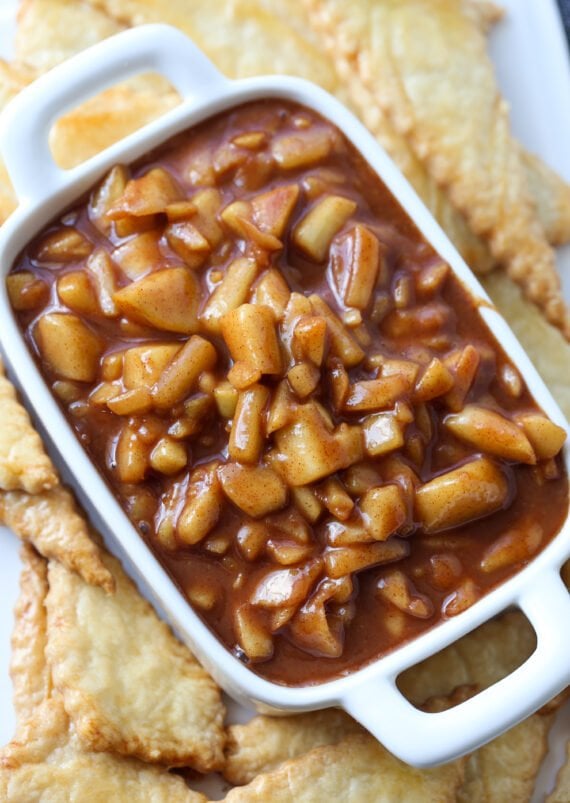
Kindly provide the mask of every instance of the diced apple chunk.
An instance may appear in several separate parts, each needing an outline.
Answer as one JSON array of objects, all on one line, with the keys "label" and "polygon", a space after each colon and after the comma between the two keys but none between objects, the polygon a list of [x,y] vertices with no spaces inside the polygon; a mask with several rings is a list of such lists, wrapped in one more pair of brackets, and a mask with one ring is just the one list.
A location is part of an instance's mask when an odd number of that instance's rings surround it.
[{"label": "diced apple chunk", "polygon": [[208,300],[201,314],[201,318],[206,328],[213,333],[217,334],[221,333],[221,320],[229,312],[235,309],[245,302],[259,270],[257,263],[250,259],[240,258],[230,264],[221,282],[216,288]]},{"label": "diced apple chunk", "polygon": [[298,184],[292,184],[278,187],[251,199],[251,203],[254,222],[259,229],[278,238],[282,238],[284,234],[291,215],[298,199],[300,190]]},{"label": "diced apple chunk", "polygon": [[224,492],[235,505],[252,518],[259,518],[284,507],[287,500],[287,487],[283,481],[273,469],[267,466],[249,466],[236,463],[228,463],[220,468],[218,473]]},{"label": "diced apple chunk", "polygon": [[330,195],[317,202],[295,227],[292,236],[293,243],[305,254],[317,262],[322,262],[326,258],[332,239],[356,210],[357,204],[353,201],[342,196]]},{"label": "diced apple chunk", "polygon": [[183,221],[169,224],[165,230],[165,235],[170,247],[176,254],[182,258],[189,267],[194,268],[199,267],[204,261],[211,251],[211,247],[208,241],[192,223],[187,221]]},{"label": "diced apple chunk", "polygon": [[385,541],[408,521],[408,508],[406,498],[400,485],[390,484],[368,490],[361,499],[360,506],[366,528],[371,533],[375,540]]},{"label": "diced apple chunk", "polygon": [[159,246],[159,237],[157,232],[153,230],[136,235],[121,245],[113,251],[113,259],[128,278],[134,281],[140,278],[154,269],[161,266],[163,259]]},{"label": "diced apple chunk", "polygon": [[186,465],[187,461],[187,451],[185,447],[182,443],[176,441],[169,437],[163,437],[158,442],[150,454],[150,464],[153,469],[158,472],[168,476],[176,474],[182,470]]},{"label": "diced apple chunk", "polygon": [[63,304],[73,311],[84,316],[95,317],[101,315],[101,311],[94,287],[86,272],[82,271],[73,271],[62,275],[58,279],[56,285],[59,298]]},{"label": "diced apple chunk", "polygon": [[275,138],[272,143],[271,150],[274,159],[282,169],[295,169],[312,165],[321,161],[329,155],[333,146],[333,140],[329,131],[322,129],[311,128],[304,131],[300,131],[294,134],[286,134]]},{"label": "diced apple chunk", "polygon": [[42,358],[53,372],[61,378],[83,382],[92,382],[96,379],[103,347],[102,340],[79,318],[73,314],[49,313],[41,317],[36,326],[35,335]]},{"label": "diced apple chunk", "polygon": [[212,464],[206,467],[201,467],[194,472],[188,491],[186,503],[177,522],[177,535],[183,543],[191,545],[198,543],[204,539],[217,524],[222,509],[223,497],[216,471],[216,464]]},{"label": "diced apple chunk", "polygon": [[378,583],[377,593],[394,605],[401,611],[417,618],[424,619],[430,618],[433,614],[434,608],[430,598],[418,592],[409,579],[401,570],[389,570]]},{"label": "diced apple chunk", "polygon": [[6,285],[11,305],[15,311],[28,311],[33,310],[46,302],[49,296],[49,289],[47,284],[29,271],[22,271],[9,274],[6,278]]},{"label": "diced apple chunk", "polygon": [[229,456],[231,460],[243,463],[256,463],[261,456],[264,444],[264,414],[270,395],[269,389],[262,385],[258,384],[239,394],[228,445]]},{"label": "diced apple chunk", "polygon": [[273,638],[262,625],[260,619],[259,614],[251,605],[242,605],[236,609],[235,616],[235,629],[237,641],[250,661],[255,662],[269,659],[273,653]]},{"label": "diced apple chunk", "polygon": [[509,460],[532,464],[536,463],[536,456],[531,444],[522,429],[508,419],[493,410],[473,404],[465,405],[461,412],[446,416],[443,423],[445,427],[461,440],[488,454],[494,455]]},{"label": "diced apple chunk", "polygon": [[348,368],[358,365],[365,358],[365,353],[341,321],[324,301],[318,296],[314,294],[308,297],[314,313],[325,318],[330,339],[331,352],[342,361],[343,365]]},{"label": "diced apple chunk", "polygon": [[335,276],[337,285],[346,305],[363,311],[369,306],[378,275],[381,256],[380,242],[376,236],[366,227],[361,224],[357,224],[335,245],[332,260],[333,272]]},{"label": "diced apple chunk", "polygon": [[115,453],[116,467],[118,478],[122,483],[131,484],[137,484],[143,481],[147,470],[149,466],[148,460],[149,452],[149,447],[132,427],[126,426],[122,431],[118,439]]},{"label": "diced apple chunk", "polygon": [[547,460],[556,456],[566,441],[567,434],[565,429],[555,424],[545,416],[540,414],[533,414],[529,413],[517,417],[517,423],[521,426],[532,446],[539,460]]},{"label": "diced apple chunk", "polygon": [[354,545],[348,547],[330,548],[325,552],[324,557],[326,572],[330,578],[339,578],[372,566],[395,561],[406,557],[409,553],[409,545],[405,540],[391,539],[385,542]]},{"label": "diced apple chunk", "polygon": [[519,563],[528,561],[538,550],[542,542],[544,534],[543,528],[536,522],[528,522],[523,519],[518,526],[512,527],[497,538],[491,546],[487,548],[481,561],[481,568],[484,572],[489,573]]},{"label": "diced apple chunk", "polygon": [[275,455],[281,471],[290,485],[295,487],[312,483],[330,475],[343,468],[347,467],[361,458],[351,448],[351,432],[341,425],[336,432],[331,432],[316,405],[309,403],[297,408],[292,418],[292,423],[276,432],[275,437],[276,444]]},{"label": "diced apple chunk", "polygon": [[73,227],[64,227],[51,232],[43,237],[34,249],[34,258],[41,262],[67,263],[81,260],[89,256],[93,249],[93,244],[87,240],[85,236]]},{"label": "diced apple chunk", "polygon": [[184,334],[192,334],[198,330],[199,326],[197,314],[200,295],[199,281],[189,269],[180,267],[153,272],[141,279],[128,285],[115,293],[114,300],[121,313],[134,321],[162,330]]},{"label": "diced apple chunk", "polygon": [[321,366],[324,358],[325,352],[327,333],[327,324],[325,318],[321,316],[302,316],[297,322],[293,330],[292,351],[295,358],[300,360],[307,359],[317,366]]},{"label": "diced apple chunk", "polygon": [[439,475],[418,488],[415,495],[415,515],[426,533],[438,532],[491,514],[505,505],[509,495],[509,484],[505,474],[494,461],[486,457],[478,457],[457,468]]},{"label": "diced apple chunk", "polygon": [[405,376],[391,376],[367,381],[360,381],[353,384],[344,405],[345,410],[349,412],[380,410],[394,405],[396,401],[409,391],[410,385]]},{"label": "diced apple chunk", "polygon": [[195,388],[202,373],[213,368],[217,360],[217,352],[213,345],[207,340],[198,335],[193,335],[176,354],[170,363],[165,367],[152,389],[153,404],[160,409],[170,409],[189,395]]},{"label": "diced apple chunk", "polygon": [[250,304],[242,304],[224,316],[221,323],[222,333],[234,361],[242,361],[254,366],[264,374],[279,374],[282,369],[282,361],[273,313],[269,307]]},{"label": "diced apple chunk", "polygon": [[318,561],[312,561],[304,566],[295,568],[281,569],[266,574],[256,588],[251,598],[251,603],[263,608],[269,608],[298,606],[305,600],[317,578],[322,573],[322,563]]},{"label": "diced apple chunk", "polygon": [[133,347],[125,351],[123,355],[123,381],[126,388],[131,389],[140,387],[149,388],[158,380],[164,370],[181,348],[180,343],[150,343],[142,346]]},{"label": "diced apple chunk", "polygon": [[138,178],[129,180],[121,196],[107,212],[109,219],[116,220],[129,216],[137,217],[151,215],[164,212],[168,205],[183,199],[183,196],[175,181],[168,171],[163,168],[153,168],[144,175]]},{"label": "diced apple chunk", "polygon": [[291,293],[287,284],[281,273],[273,268],[264,273],[256,285],[252,294],[251,301],[254,304],[268,306],[272,311],[276,320],[281,319],[287,306]]},{"label": "diced apple chunk", "polygon": [[404,443],[403,428],[392,412],[388,412],[369,416],[363,422],[364,447],[368,455],[372,457],[377,457],[402,447]]},{"label": "diced apple chunk", "polygon": [[94,283],[97,293],[100,308],[104,315],[112,318],[118,316],[118,310],[114,298],[117,289],[117,285],[114,267],[111,259],[106,251],[102,248],[94,251],[87,261],[87,269],[93,278]]}]

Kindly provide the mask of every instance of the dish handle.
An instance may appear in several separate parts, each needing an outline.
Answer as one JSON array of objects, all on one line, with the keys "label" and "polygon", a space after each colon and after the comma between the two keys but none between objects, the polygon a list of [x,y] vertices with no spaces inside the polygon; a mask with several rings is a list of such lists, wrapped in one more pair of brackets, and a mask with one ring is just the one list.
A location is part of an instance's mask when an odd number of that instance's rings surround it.
[{"label": "dish handle", "polygon": [[570,682],[570,642],[563,628],[570,619],[570,595],[559,574],[552,570],[541,574],[530,588],[521,595],[518,604],[533,626],[537,639],[536,649],[526,662],[506,677],[462,703],[441,713],[426,713],[413,706],[398,689],[394,677],[373,677],[350,690],[341,703],[348,712],[399,758],[417,767],[428,767],[453,760],[479,747],[533,713],[563,689]]},{"label": "dish handle", "polygon": [[80,53],[36,80],[10,102],[0,117],[0,148],[14,188],[20,202],[32,201],[37,202],[49,196],[68,181],[73,170],[64,171],[55,164],[50,150],[48,138],[53,123],[64,113],[117,82],[141,73],[153,71],[165,76],[185,99],[209,97],[214,87],[218,88],[227,81],[189,38],[175,28],[165,25],[145,25],[128,30],[111,37]]}]

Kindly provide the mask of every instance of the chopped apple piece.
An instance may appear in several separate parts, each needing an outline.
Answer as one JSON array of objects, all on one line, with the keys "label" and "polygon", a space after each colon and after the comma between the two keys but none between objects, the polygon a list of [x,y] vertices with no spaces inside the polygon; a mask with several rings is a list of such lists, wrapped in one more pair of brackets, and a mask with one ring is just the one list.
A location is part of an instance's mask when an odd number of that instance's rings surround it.
[{"label": "chopped apple piece", "polygon": [[137,217],[153,215],[164,212],[167,206],[184,198],[174,179],[166,169],[158,167],[152,169],[142,176],[128,181],[122,194],[109,209],[107,213],[109,219],[116,220],[127,217]]},{"label": "chopped apple piece", "polygon": [[461,412],[447,415],[443,422],[445,427],[461,440],[488,454],[493,455],[509,460],[532,464],[536,463],[536,456],[531,444],[522,429],[504,416],[490,409],[473,404],[465,405]]},{"label": "chopped apple piece", "polygon": [[[39,279],[32,273],[28,271],[22,271],[9,274],[6,278],[6,285],[11,305],[15,311],[28,311],[36,309],[39,306],[45,304],[49,296],[49,289],[47,284],[43,280]],[[79,271],[77,275],[83,275]]]},{"label": "chopped apple piece", "polygon": [[475,379],[480,361],[480,355],[476,348],[469,344],[460,352],[454,354],[445,360],[445,365],[451,372],[454,378],[454,385],[451,389],[444,397],[444,401],[451,410],[458,413],[463,407],[468,393]]},{"label": "chopped apple piece", "polygon": [[164,260],[159,247],[159,233],[153,230],[136,235],[118,247],[113,252],[113,260],[128,278],[135,281],[163,264]]},{"label": "chopped apple piece", "polygon": [[441,360],[435,357],[431,361],[416,384],[414,395],[414,400],[425,402],[436,398],[442,396],[450,391],[454,384],[454,379],[451,373]]},{"label": "chopped apple piece", "polygon": [[380,242],[376,236],[366,227],[361,224],[357,224],[333,247],[332,266],[338,289],[346,305],[363,311],[369,306],[378,276],[381,256]]},{"label": "chopped apple piece", "polygon": [[329,131],[312,127],[294,134],[286,134],[275,138],[272,143],[271,150],[274,159],[281,168],[287,170],[310,166],[322,161],[331,153],[334,143]]},{"label": "chopped apple piece", "polygon": [[257,463],[262,453],[265,435],[265,427],[264,423],[265,411],[270,395],[270,390],[262,385],[257,384],[240,393],[238,399],[229,440],[228,451],[231,460],[243,463]]},{"label": "chopped apple piece", "polygon": [[341,425],[336,432],[331,431],[315,403],[308,403],[297,408],[292,418],[292,423],[278,430],[275,435],[276,446],[275,454],[279,467],[289,485],[295,487],[309,484],[324,478],[356,462],[357,455],[353,450],[351,428]]},{"label": "chopped apple piece", "polygon": [[118,477],[121,482],[131,484],[137,484],[143,481],[149,466],[148,460],[150,448],[135,430],[129,426],[125,426],[122,431],[117,441],[115,453],[116,468]]},{"label": "chopped apple piece", "polygon": [[158,442],[150,454],[150,465],[155,471],[168,476],[176,474],[182,470],[186,465],[188,457],[186,448],[183,444],[169,437],[163,437]]},{"label": "chopped apple piece", "polygon": [[93,244],[75,228],[66,226],[51,232],[41,239],[33,250],[34,258],[40,262],[66,263],[79,261],[89,256],[93,249]]},{"label": "chopped apple piece", "polygon": [[366,528],[377,541],[385,541],[405,524],[408,520],[408,507],[405,495],[400,485],[390,484],[368,490],[361,499],[360,506]]},{"label": "chopped apple piece", "polygon": [[344,409],[349,412],[354,412],[380,410],[394,405],[396,401],[409,391],[410,385],[405,376],[391,376],[372,380],[355,382],[351,387],[349,394],[344,403]]},{"label": "chopped apple piece", "polygon": [[305,600],[316,580],[322,572],[322,562],[316,559],[301,567],[276,570],[265,575],[252,594],[251,603],[262,608],[269,608],[298,606]]},{"label": "chopped apple piece", "polygon": [[319,369],[313,363],[307,362],[302,362],[289,369],[287,376],[290,384],[295,393],[300,399],[304,399],[310,395],[315,391],[319,384],[321,376]]},{"label": "chopped apple piece", "polygon": [[89,317],[96,317],[101,315],[101,311],[96,293],[92,283],[88,275],[83,271],[72,271],[59,277],[56,284],[58,296],[62,303],[74,312]]},{"label": "chopped apple piece", "polygon": [[308,522],[312,524],[316,523],[322,514],[324,507],[313,489],[309,487],[292,488],[291,492],[294,504],[299,511]]},{"label": "chopped apple piece", "polygon": [[385,542],[378,542],[370,544],[355,544],[348,547],[330,548],[324,553],[325,569],[330,578],[340,578],[353,573],[372,566],[391,562],[402,559],[409,554],[409,543],[403,540],[393,538]]},{"label": "chopped apple piece", "polygon": [[245,390],[261,380],[262,373],[261,370],[248,362],[238,361],[232,366],[227,375],[229,383],[237,390]]},{"label": "chopped apple piece", "polygon": [[251,605],[242,605],[235,610],[235,629],[237,641],[250,661],[255,662],[269,659],[273,653],[273,641],[272,637],[262,625],[260,619],[259,614]]},{"label": "chopped apple piece", "polygon": [[264,374],[279,374],[282,369],[282,361],[273,313],[269,307],[250,304],[243,304],[225,315],[221,322],[222,334],[234,361],[243,361],[255,367]]},{"label": "chopped apple piece", "polygon": [[170,409],[189,395],[196,387],[201,374],[212,369],[217,362],[217,351],[211,343],[198,335],[194,335],[186,342],[164,369],[152,389],[153,404],[160,409]]},{"label": "chopped apple piece", "polygon": [[372,457],[377,457],[400,448],[404,445],[403,428],[392,412],[387,412],[369,416],[363,422],[364,447],[368,455]]},{"label": "chopped apple piece", "polygon": [[253,518],[259,518],[284,507],[287,500],[287,487],[278,474],[271,468],[267,466],[249,466],[236,463],[229,463],[219,468],[219,476],[224,491],[230,500],[245,513]]},{"label": "chopped apple piece", "polygon": [[180,267],[152,272],[143,278],[123,288],[114,294],[114,300],[121,313],[138,323],[142,323],[161,330],[185,334],[192,334],[198,330],[199,326],[197,314],[200,295],[199,281],[189,269]]},{"label": "chopped apple piece", "polygon": [[415,495],[415,515],[426,533],[438,532],[490,514],[501,508],[506,504],[509,494],[509,485],[505,473],[495,462],[486,457],[478,457],[457,468],[439,475],[418,488]]},{"label": "chopped apple piece", "polygon": [[213,249],[218,247],[224,238],[224,233],[222,228],[217,219],[217,215],[222,205],[222,197],[220,191],[214,188],[207,188],[197,192],[190,200],[197,211],[197,215],[191,220],[196,227],[208,241]]},{"label": "chopped apple piece", "polygon": [[282,239],[294,208],[298,199],[300,190],[298,184],[292,184],[278,187],[251,199],[251,204],[254,223],[261,231],[272,235],[277,238]]},{"label": "chopped apple piece", "polygon": [[315,314],[324,317],[326,321],[330,339],[331,351],[334,356],[338,357],[347,368],[353,367],[359,364],[365,358],[365,353],[341,321],[324,301],[318,296],[314,294],[308,298]]},{"label": "chopped apple piece", "polygon": [[103,347],[101,339],[79,318],[73,314],[49,313],[40,317],[35,330],[35,335],[42,357],[52,371],[61,378],[83,382],[92,382],[96,379]]},{"label": "chopped apple piece", "polygon": [[210,297],[200,316],[206,328],[211,332],[217,334],[221,334],[221,321],[224,316],[244,303],[248,296],[259,269],[257,263],[252,259],[240,258],[231,263],[227,269],[222,281],[216,288]]},{"label": "chopped apple piece", "polygon": [[517,417],[517,422],[522,428],[526,436],[530,442],[539,460],[547,460],[556,456],[566,441],[567,434],[565,429],[555,424],[545,416],[540,414],[529,413]]},{"label": "chopped apple piece", "polygon": [[196,268],[203,264],[203,263],[211,251],[211,247],[208,241],[192,223],[187,221],[183,221],[169,224],[165,230],[165,235],[170,247],[177,255],[181,257],[190,268]]},{"label": "chopped apple piece", "polygon": [[544,535],[543,528],[537,523],[530,523],[523,519],[518,526],[512,527],[498,537],[491,546],[487,548],[481,561],[481,568],[484,572],[489,573],[517,563],[526,562],[536,553],[542,542]]},{"label": "chopped apple piece", "polygon": [[98,187],[92,194],[89,206],[89,217],[100,230],[107,234],[111,224],[109,220],[106,216],[113,205],[124,193],[129,177],[127,169],[121,165],[116,165],[109,172]]},{"label": "chopped apple piece", "polygon": [[434,612],[434,605],[428,596],[419,593],[410,580],[401,570],[390,570],[379,581],[377,587],[377,593],[394,605],[401,611],[417,618],[424,619],[430,618]]},{"label": "chopped apple piece", "polygon": [[248,522],[242,525],[236,535],[236,539],[240,552],[247,560],[254,561],[260,556],[265,548],[266,543],[270,535],[270,531],[265,523],[254,521]]},{"label": "chopped apple piece", "polygon": [[204,539],[217,524],[222,509],[223,497],[216,472],[217,464],[213,463],[207,466],[203,466],[194,471],[189,485],[185,504],[177,523],[177,535],[183,543],[191,545],[198,543]]},{"label": "chopped apple piece", "polygon": [[152,387],[162,374],[164,370],[181,348],[179,343],[151,343],[127,349],[123,354],[123,381],[126,388],[131,389],[141,387],[148,388]]},{"label": "chopped apple piece", "polygon": [[114,413],[118,415],[139,415],[148,412],[152,406],[152,400],[150,392],[147,388],[139,387],[111,396],[107,402],[107,407]]},{"label": "chopped apple piece", "polygon": [[351,215],[356,211],[357,205],[354,201],[344,197],[335,195],[330,195],[318,201],[293,229],[292,238],[294,244],[305,254],[315,261],[320,262],[325,261],[332,239],[342,228]]},{"label": "chopped apple piece", "polygon": [[313,315],[300,317],[293,330],[292,351],[295,358],[299,360],[308,359],[316,366],[321,367],[324,358],[327,334],[327,323],[325,317]]},{"label": "chopped apple piece", "polygon": [[252,294],[251,303],[270,307],[276,320],[280,320],[283,316],[289,300],[291,293],[287,284],[281,273],[272,268],[265,272],[257,283]]},{"label": "chopped apple piece", "polygon": [[118,316],[118,309],[114,299],[114,296],[117,291],[117,285],[115,273],[112,261],[108,253],[101,248],[94,251],[87,261],[87,269],[93,278],[97,293],[100,308],[104,316],[112,318]]},{"label": "chopped apple piece", "polygon": [[350,516],[354,508],[354,502],[348,494],[343,484],[337,478],[329,477],[319,489],[319,496],[324,505],[331,514],[336,518],[342,521],[346,521]]},{"label": "chopped apple piece", "polygon": [[222,418],[231,419],[234,417],[238,399],[238,391],[233,387],[229,381],[223,381],[217,385],[214,391],[214,397],[219,414]]}]

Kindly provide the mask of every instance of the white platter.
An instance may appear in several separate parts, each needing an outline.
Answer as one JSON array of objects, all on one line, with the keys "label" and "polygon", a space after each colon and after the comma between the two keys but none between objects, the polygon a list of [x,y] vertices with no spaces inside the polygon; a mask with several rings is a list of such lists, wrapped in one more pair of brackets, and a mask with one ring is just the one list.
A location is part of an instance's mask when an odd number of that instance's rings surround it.
[{"label": "white platter", "polygon": [[[512,107],[512,122],[515,133],[527,148],[537,153],[570,182],[570,150],[567,145],[570,140],[570,62],[563,32],[554,0],[501,0],[508,14],[491,34],[491,54],[496,66],[502,90]],[[9,643],[12,620],[11,611],[17,595],[19,569],[18,542],[12,534],[0,527],[0,689],[0,744],[4,744],[13,734],[14,720],[11,699],[11,687],[8,675]],[[551,788],[563,755],[566,742],[570,737],[570,708],[566,707],[559,715],[551,735],[550,751],[537,782],[534,803],[544,799],[544,794]],[[0,12],[0,55],[8,58],[12,55],[14,24],[17,0],[2,0]],[[560,250],[559,262],[566,295],[570,300],[570,247]],[[203,790],[212,795],[223,794],[220,787]],[[235,717],[244,718],[248,712],[234,710]]]}]

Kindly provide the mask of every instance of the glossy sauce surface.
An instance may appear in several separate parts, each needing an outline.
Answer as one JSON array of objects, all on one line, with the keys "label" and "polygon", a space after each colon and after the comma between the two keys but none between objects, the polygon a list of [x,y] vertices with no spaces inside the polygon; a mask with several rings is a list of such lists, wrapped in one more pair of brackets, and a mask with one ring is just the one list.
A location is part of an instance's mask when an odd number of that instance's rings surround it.
[{"label": "glossy sauce surface", "polygon": [[461,611],[526,564],[559,530],[568,509],[568,483],[559,452],[565,435],[543,417],[518,374],[482,322],[473,301],[358,153],[332,125],[307,109],[282,101],[252,103],[221,115],[180,136],[132,168],[117,168],[89,198],[58,220],[23,252],[8,280],[11,297],[31,349],[78,436],[143,537],[192,604],[220,639],[257,673],[284,684],[314,683],[351,671]]}]

